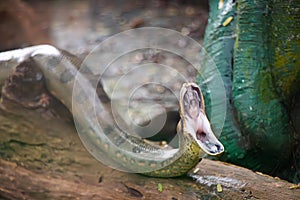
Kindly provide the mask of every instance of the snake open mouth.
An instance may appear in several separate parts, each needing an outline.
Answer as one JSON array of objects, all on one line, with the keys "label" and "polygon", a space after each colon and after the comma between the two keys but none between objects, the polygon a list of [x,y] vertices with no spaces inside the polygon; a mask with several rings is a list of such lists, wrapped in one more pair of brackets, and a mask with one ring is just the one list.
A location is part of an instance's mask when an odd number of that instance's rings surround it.
[{"label": "snake open mouth", "polygon": [[198,144],[204,152],[210,155],[216,155],[222,153],[224,150],[224,148],[220,141],[216,138],[211,128],[210,123],[205,113],[204,106],[204,100],[200,89],[197,85],[193,84],[186,85],[186,89],[183,93],[183,116],[185,121],[186,129],[192,136],[196,140]]},{"label": "snake open mouth", "polygon": [[207,133],[205,133],[201,131],[202,132],[196,132],[196,135],[197,139],[201,141],[201,142],[205,142],[206,134]]}]

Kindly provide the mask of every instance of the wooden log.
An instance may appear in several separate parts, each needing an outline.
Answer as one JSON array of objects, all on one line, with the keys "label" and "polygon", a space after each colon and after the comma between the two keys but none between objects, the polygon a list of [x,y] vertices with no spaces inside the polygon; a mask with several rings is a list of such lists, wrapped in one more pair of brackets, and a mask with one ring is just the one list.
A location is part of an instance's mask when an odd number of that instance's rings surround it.
[{"label": "wooden log", "polygon": [[83,146],[71,122],[72,118],[63,107],[57,110],[30,110],[21,108],[15,105],[5,104],[6,111],[0,109],[0,198],[11,199],[173,199],[294,199],[300,199],[300,189],[290,189],[294,184],[271,177],[253,172],[247,169],[221,162],[203,159],[194,170],[196,173],[192,175],[194,179],[186,177],[164,179],[147,177],[142,175],[120,172],[103,165],[89,155]]}]

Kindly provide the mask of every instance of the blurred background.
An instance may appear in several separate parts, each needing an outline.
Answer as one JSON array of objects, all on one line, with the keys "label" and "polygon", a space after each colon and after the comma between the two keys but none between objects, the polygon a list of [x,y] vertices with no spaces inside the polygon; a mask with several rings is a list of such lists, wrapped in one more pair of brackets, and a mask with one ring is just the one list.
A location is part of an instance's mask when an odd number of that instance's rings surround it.
[{"label": "blurred background", "polygon": [[[113,35],[130,29],[142,27],[160,27],[175,30],[190,37],[202,45],[205,29],[207,24],[209,7],[207,1],[183,0],[155,0],[146,2],[135,0],[115,0],[111,1],[103,0],[53,0],[49,1],[27,0],[9,0],[0,2],[0,52],[40,44],[50,44],[83,58],[104,40]],[[137,52],[130,52],[126,57],[113,64],[101,77],[102,84],[110,97],[115,88],[116,82],[127,73],[126,63],[142,64],[149,63],[161,63],[176,69],[179,73],[173,74],[169,72],[164,73],[157,67],[157,76],[145,77],[145,70],[138,75],[138,72],[132,75],[119,91],[115,91],[118,110],[125,120],[129,119],[142,126],[149,121],[148,115],[156,116],[161,114],[165,108],[171,113],[170,118],[171,122],[166,123],[168,128],[161,131],[165,134],[160,135],[156,139],[170,140],[169,136],[164,133],[169,132],[173,135],[176,131],[176,125],[179,117],[177,112],[178,108],[177,96],[184,80],[180,80],[180,75],[191,81],[195,81],[196,73],[195,68],[180,57],[163,51],[154,52],[148,49]],[[149,82],[158,82],[162,79],[170,79],[165,86],[147,84],[137,90],[133,94],[142,94],[143,102],[135,95],[131,96],[130,112],[127,112],[128,104],[125,97],[128,96],[130,88],[134,88],[135,80],[141,77]],[[187,49],[187,42],[182,41],[177,47]],[[155,104],[160,106],[146,110],[148,104]],[[191,55],[199,55],[200,49],[192,50]],[[21,94],[20,89],[15,91],[20,97],[28,94]],[[96,62],[93,66],[104,67]],[[137,129],[140,134],[145,129]],[[146,73],[154,70],[153,66]],[[148,102],[143,98],[147,96]],[[169,41],[161,41],[167,44]]]},{"label": "blurred background", "polygon": [[200,1],[192,0],[178,0],[174,1],[168,0],[154,0],[150,1],[126,0],[113,0],[109,1],[101,0],[88,0],[84,1],[76,0],[48,0],[44,1],[32,0],[9,0],[0,2],[0,51],[10,50],[16,48],[45,43],[49,43],[78,55],[89,51],[106,38],[112,35],[129,29],[146,26],[162,27],[176,30],[201,42],[203,37],[208,17],[208,2],[204,0]]}]

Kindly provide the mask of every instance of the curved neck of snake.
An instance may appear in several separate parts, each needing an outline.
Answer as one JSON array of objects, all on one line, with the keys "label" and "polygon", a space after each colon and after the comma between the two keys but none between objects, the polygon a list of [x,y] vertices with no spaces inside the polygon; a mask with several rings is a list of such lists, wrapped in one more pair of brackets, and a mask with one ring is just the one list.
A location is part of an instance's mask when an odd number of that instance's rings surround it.
[{"label": "curved neck of snake", "polygon": [[[163,149],[145,142],[144,140],[133,136],[129,133],[119,128],[110,109],[110,102],[104,102],[99,99],[96,93],[96,89],[83,74],[79,73],[72,63],[62,55],[56,56],[51,56],[36,52],[33,58],[42,70],[47,82],[47,86],[50,92],[64,103],[68,109],[72,112],[78,132],[85,146],[90,152],[95,157],[103,163],[111,167],[130,172],[140,173],[149,172],[162,168],[171,164],[177,160],[185,152],[187,147],[191,142],[190,138],[185,137],[182,132],[178,133],[179,139],[179,149]],[[49,61],[53,62],[53,60],[57,59],[55,66],[49,65]],[[69,78],[63,79],[67,73]]]}]

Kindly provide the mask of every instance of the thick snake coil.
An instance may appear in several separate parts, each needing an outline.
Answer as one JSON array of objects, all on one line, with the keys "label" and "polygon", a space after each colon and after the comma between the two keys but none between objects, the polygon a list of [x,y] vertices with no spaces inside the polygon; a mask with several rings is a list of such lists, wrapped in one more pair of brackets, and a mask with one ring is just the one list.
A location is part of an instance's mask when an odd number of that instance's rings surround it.
[{"label": "thick snake coil", "polygon": [[109,99],[99,97],[96,93],[96,87],[85,77],[84,72],[77,72],[80,64],[73,61],[66,53],[48,45],[42,45],[3,53],[0,54],[0,82],[4,81],[19,63],[27,59],[31,59],[41,70],[45,78],[48,90],[57,98],[72,112],[79,135],[88,151],[103,163],[111,167],[128,172],[145,174],[150,176],[165,177],[172,177],[184,175],[193,167],[194,167],[205,154],[216,155],[222,153],[224,149],[222,144],[217,140],[212,131],[204,109],[204,100],[200,89],[195,83],[185,83],[180,91],[179,110],[181,119],[178,124],[177,131],[179,142],[179,148],[163,148],[140,138],[135,137],[121,129],[115,121],[110,109],[111,103]]},{"label": "thick snake coil", "polygon": [[[293,174],[297,168],[299,173],[299,124],[299,105],[300,61],[299,57],[300,49],[299,35],[300,31],[300,22],[299,1],[263,0],[252,1],[242,0],[210,1],[209,22],[207,26],[203,45],[207,52],[215,62],[217,69],[211,73],[220,73],[226,90],[226,102],[227,106],[225,122],[220,140],[224,145],[226,150],[220,159],[224,161],[229,162],[279,177],[290,176],[290,180],[300,180],[294,175],[287,175],[289,169]],[[205,80],[198,76],[198,83],[202,90],[205,97],[209,97],[206,88],[201,85]],[[206,98],[207,113],[210,117],[210,111],[215,105]],[[203,70],[210,66],[210,62],[203,62]]]}]

